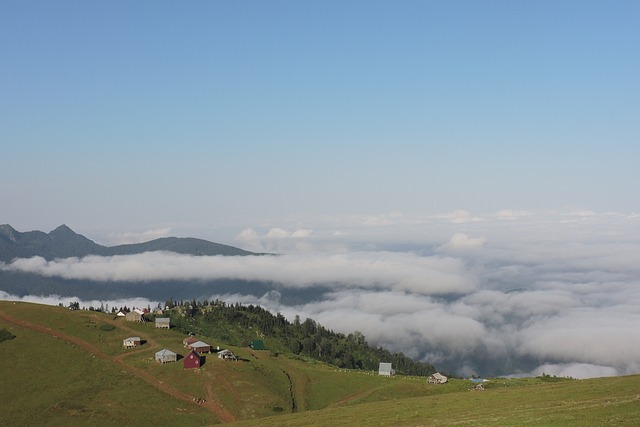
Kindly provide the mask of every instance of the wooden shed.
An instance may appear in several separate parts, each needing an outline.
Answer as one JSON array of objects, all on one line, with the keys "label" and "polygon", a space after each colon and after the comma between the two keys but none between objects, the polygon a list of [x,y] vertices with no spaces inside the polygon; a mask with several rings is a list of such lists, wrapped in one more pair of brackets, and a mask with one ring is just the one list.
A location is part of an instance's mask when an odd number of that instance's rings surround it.
[{"label": "wooden shed", "polygon": [[155,321],[155,327],[157,328],[161,328],[170,329],[170,318],[156,318]]},{"label": "wooden shed", "polygon": [[437,384],[443,384],[447,382],[448,378],[445,376],[439,373],[435,373],[428,377],[428,383]]},{"label": "wooden shed", "polygon": [[192,336],[189,336],[183,340],[183,344],[185,348],[190,348],[190,345],[198,341],[198,339]]},{"label": "wooden shed", "polygon": [[137,337],[129,337],[123,340],[123,347],[126,348],[134,348],[140,345],[141,343],[141,338],[136,336]]},{"label": "wooden shed", "polygon": [[144,313],[143,311],[136,309],[134,309],[125,315],[125,320],[130,321],[140,322],[140,323],[144,322],[144,316],[143,318]]},{"label": "wooden shed", "polygon": [[188,369],[199,368],[201,367],[201,358],[199,354],[192,350],[184,357],[183,362],[184,369]]},{"label": "wooden shed", "polygon": [[155,353],[155,360],[159,363],[165,363],[176,362],[177,360],[177,354],[174,352],[168,349],[164,349]]},{"label": "wooden shed", "polygon": [[225,350],[221,350],[218,352],[218,356],[220,359],[227,360],[234,360],[234,361],[238,360],[237,356],[231,351],[227,349],[223,349]]},{"label": "wooden shed", "polygon": [[188,348],[198,353],[210,353],[211,351],[211,346],[208,344],[202,341],[197,341],[191,344],[190,344]]}]

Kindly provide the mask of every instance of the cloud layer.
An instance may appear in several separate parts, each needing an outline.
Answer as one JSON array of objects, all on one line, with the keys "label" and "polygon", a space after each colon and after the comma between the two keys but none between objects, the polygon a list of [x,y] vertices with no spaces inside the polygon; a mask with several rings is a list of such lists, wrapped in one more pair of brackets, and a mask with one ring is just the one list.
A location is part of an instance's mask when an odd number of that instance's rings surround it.
[{"label": "cloud layer", "polygon": [[[173,279],[203,281],[225,278],[272,282],[280,289],[263,295],[219,294],[212,288],[210,298],[260,304],[291,319],[296,315],[312,318],[331,329],[348,332],[358,330],[364,333],[368,341],[435,364],[440,368],[466,375],[550,374],[578,377],[640,373],[640,342],[637,330],[640,323],[640,219],[637,215],[601,214],[582,212],[544,216],[518,211],[506,210],[487,218],[460,211],[423,221],[394,214],[381,221],[364,220],[361,227],[374,227],[378,238],[365,246],[355,227],[322,227],[272,228],[264,232],[246,229],[239,237],[261,245],[290,249],[280,256],[232,257],[195,257],[166,253],[46,261],[40,258],[20,259],[0,267],[4,270],[32,272],[40,275],[111,282],[139,281],[143,298],[145,281]],[[279,292],[310,289],[321,285],[325,293],[292,305],[283,303]],[[413,236],[425,236],[407,240],[409,230]],[[329,251],[331,245],[342,250]],[[284,242],[297,242],[293,247]]]}]

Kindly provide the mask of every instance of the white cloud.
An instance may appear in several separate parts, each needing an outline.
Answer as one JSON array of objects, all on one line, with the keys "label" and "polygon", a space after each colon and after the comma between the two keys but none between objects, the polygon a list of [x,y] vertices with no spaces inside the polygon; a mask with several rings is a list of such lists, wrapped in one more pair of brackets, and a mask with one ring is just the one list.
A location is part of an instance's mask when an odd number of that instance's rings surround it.
[{"label": "white cloud", "polygon": [[486,244],[486,239],[481,237],[473,238],[464,233],[455,233],[446,244],[442,245],[440,249],[451,250],[472,249],[481,247]]},{"label": "white cloud", "polygon": [[500,219],[509,220],[515,220],[520,218],[527,217],[532,215],[532,213],[527,211],[510,209],[504,209],[497,212],[495,216]]},{"label": "white cloud", "polygon": [[[250,257],[193,257],[162,252],[123,257],[90,257],[47,262],[40,258],[15,261],[1,268],[74,278],[139,281],[170,278],[191,280],[229,278],[278,282],[280,291],[259,295],[211,295],[220,298],[260,304],[293,320],[293,316],[309,317],[338,332],[362,331],[370,342],[428,361],[446,370],[483,375],[533,372],[539,366],[546,374],[577,377],[640,373],[640,347],[637,330],[640,314],[640,215],[618,213],[569,215],[554,213],[520,214],[509,212],[477,219],[466,211],[451,213],[442,218],[396,215],[392,226],[365,227],[359,218],[350,218],[348,223],[310,224],[287,227],[271,227],[262,232],[247,228],[237,237],[245,242],[274,242],[292,251],[280,256]],[[294,305],[284,304],[286,292],[303,290],[318,284],[326,285],[326,293]],[[311,245],[301,249],[293,244]]]},{"label": "white cloud", "polygon": [[535,376],[548,375],[560,377],[569,377],[577,379],[584,379],[591,378],[615,376],[620,374],[616,369],[608,366],[601,366],[592,364],[580,363],[566,363],[564,364],[545,364],[540,366],[530,373],[530,376]]},{"label": "white cloud", "polygon": [[235,239],[242,245],[254,251],[261,252],[281,253],[286,252],[310,252],[316,249],[316,245],[310,240],[314,234],[313,230],[301,228],[293,230],[289,230],[279,227],[275,227],[269,229],[265,234],[261,234],[257,231],[251,228],[244,230],[237,235]]},{"label": "white cloud", "polygon": [[436,215],[436,218],[446,220],[452,223],[459,223],[478,222],[484,220],[480,217],[474,216],[468,211],[464,210],[456,210],[454,211],[440,214]]},{"label": "white cloud", "polygon": [[13,295],[0,290],[0,300],[22,302],[27,302],[39,304],[58,306],[60,304],[67,306],[73,302],[78,302],[80,306],[88,309],[90,307],[98,308],[102,305],[110,309],[114,307],[118,308],[126,306],[130,308],[137,307],[137,308],[156,307],[160,304],[165,304],[161,302],[139,297],[131,298],[96,300],[84,300],[75,296],[67,297],[56,295],[36,296],[32,295],[20,296]]},{"label": "white cloud", "polygon": [[1,268],[7,271],[31,272],[45,276],[106,281],[140,281],[177,279],[186,280],[209,280],[229,278],[234,279],[271,281],[294,287],[305,287],[321,284],[351,287],[372,287],[378,289],[392,289],[425,294],[456,293],[467,292],[475,286],[474,280],[465,273],[463,263],[457,259],[445,257],[421,257],[413,254],[384,252],[376,253],[361,252],[329,255],[325,254],[293,254],[278,256],[252,256],[236,257],[214,256],[189,256],[166,252],[149,252],[137,255],[117,256],[91,256],[47,261],[40,257],[15,260]]}]

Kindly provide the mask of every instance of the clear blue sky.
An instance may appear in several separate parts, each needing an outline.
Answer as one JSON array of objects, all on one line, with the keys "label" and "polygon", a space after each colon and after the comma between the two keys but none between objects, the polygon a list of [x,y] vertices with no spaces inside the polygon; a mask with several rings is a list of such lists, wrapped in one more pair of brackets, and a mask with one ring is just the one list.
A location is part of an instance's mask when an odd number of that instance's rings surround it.
[{"label": "clear blue sky", "polygon": [[181,223],[207,228],[230,224],[240,227],[291,216],[397,212],[442,212],[457,209],[486,212],[502,209],[552,209],[571,205],[596,211],[640,211],[640,1],[259,1],[5,1],[0,3],[0,222],[28,229],[48,229],[62,223],[115,230]]}]

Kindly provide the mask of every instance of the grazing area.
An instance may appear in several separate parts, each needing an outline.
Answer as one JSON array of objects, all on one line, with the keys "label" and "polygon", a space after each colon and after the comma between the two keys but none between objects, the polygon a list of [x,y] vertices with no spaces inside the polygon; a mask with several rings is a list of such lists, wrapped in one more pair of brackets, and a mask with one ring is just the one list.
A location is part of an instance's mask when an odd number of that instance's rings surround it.
[{"label": "grazing area", "polygon": [[[342,369],[302,356],[229,345],[215,336],[197,336],[211,345],[213,353],[199,355],[204,360],[199,368],[185,369],[181,360],[190,352],[184,346],[185,334],[173,329],[156,328],[154,323],[129,322],[105,313],[13,302],[0,301],[0,332],[13,338],[0,342],[1,366],[0,399],[3,403],[0,425],[80,424],[105,425],[210,425],[224,423],[252,426],[365,425],[555,425],[615,424],[636,425],[640,422],[640,376],[630,376],[583,380],[549,377],[511,379],[494,378],[482,383],[484,390],[474,390],[475,382],[450,377],[445,384],[429,383],[426,376],[380,376],[377,371]],[[143,344],[129,349],[122,346],[123,336],[140,337]],[[236,356],[236,361],[217,357],[214,348],[226,349]],[[179,363],[158,363],[158,353],[174,355]]]}]

